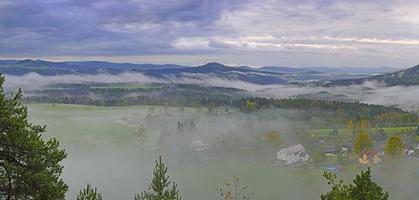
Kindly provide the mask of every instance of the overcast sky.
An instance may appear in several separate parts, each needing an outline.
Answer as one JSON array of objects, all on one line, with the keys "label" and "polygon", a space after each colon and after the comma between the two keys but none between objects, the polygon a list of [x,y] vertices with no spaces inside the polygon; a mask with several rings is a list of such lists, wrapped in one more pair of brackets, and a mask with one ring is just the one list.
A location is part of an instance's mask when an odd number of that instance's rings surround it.
[{"label": "overcast sky", "polygon": [[101,60],[142,63],[172,63],[192,65],[215,61],[233,65],[250,65],[254,66],[269,65],[292,66],[387,66],[404,68],[419,64],[419,1],[373,1],[363,0],[345,1],[323,0],[314,1],[306,0],[170,0],[0,0],[0,58],[40,58],[52,60]]}]

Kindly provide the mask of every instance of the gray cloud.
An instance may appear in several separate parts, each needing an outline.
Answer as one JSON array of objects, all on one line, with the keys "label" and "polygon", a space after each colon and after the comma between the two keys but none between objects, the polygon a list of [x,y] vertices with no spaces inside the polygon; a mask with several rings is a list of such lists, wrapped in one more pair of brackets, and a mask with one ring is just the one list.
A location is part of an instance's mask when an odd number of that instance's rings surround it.
[{"label": "gray cloud", "polygon": [[[7,0],[0,3],[0,54],[4,57],[38,57],[51,58],[58,57],[70,59],[77,57],[96,57],[117,56],[122,60],[126,57],[135,57],[133,61],[142,62],[146,56],[157,56],[165,62],[195,64],[217,60],[229,63],[239,63],[244,60],[243,64],[278,65],[332,65],[339,64],[332,57],[338,55],[340,61],[347,65],[391,65],[407,67],[416,64],[416,53],[419,47],[419,17],[416,11],[419,7],[418,3],[406,1],[351,1],[317,0],[291,1],[287,0],[275,1],[238,0],[228,1],[166,0],[162,1],[128,0],[113,1],[97,0],[88,1],[76,0],[30,0],[17,1]],[[279,58],[265,59],[265,54],[274,54]],[[192,55],[202,55],[199,63]]]}]

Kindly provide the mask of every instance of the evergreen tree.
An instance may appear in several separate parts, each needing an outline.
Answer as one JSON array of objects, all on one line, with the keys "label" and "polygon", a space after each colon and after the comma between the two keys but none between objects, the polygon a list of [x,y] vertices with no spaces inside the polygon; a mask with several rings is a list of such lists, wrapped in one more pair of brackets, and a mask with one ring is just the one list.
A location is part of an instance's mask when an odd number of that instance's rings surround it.
[{"label": "evergreen tree", "polygon": [[353,180],[353,184],[344,184],[342,180],[336,181],[336,174],[325,172],[324,177],[328,180],[328,184],[332,186],[332,190],[325,194],[321,194],[321,200],[388,200],[389,196],[388,192],[384,192],[382,188],[377,184],[371,180],[371,171],[369,167],[366,171],[362,171],[360,175],[356,175],[355,179]]},{"label": "evergreen tree", "polygon": [[102,200],[102,197],[100,193],[98,192],[96,187],[94,188],[89,184],[87,184],[86,188],[85,188],[80,191],[79,192],[76,199],[79,200]]},{"label": "evergreen tree", "polygon": [[167,171],[167,167],[165,165],[162,161],[162,157],[160,156],[159,155],[159,160],[156,160],[156,164],[153,173],[154,176],[151,184],[148,189],[148,190],[142,192],[142,193],[135,195],[135,200],[181,200],[181,197],[180,197],[178,188],[176,183],[169,181],[169,176],[166,175]]},{"label": "evergreen tree", "polygon": [[59,142],[54,138],[44,142],[41,136],[45,130],[45,126],[34,125],[28,122],[27,117],[28,115],[27,108],[20,103],[22,93],[20,89],[14,96],[9,98],[5,94],[3,89],[4,77],[0,75],[0,200],[22,199],[41,200],[59,200],[64,199],[67,187],[60,177],[63,167],[58,163],[66,157],[65,151],[59,149]]}]

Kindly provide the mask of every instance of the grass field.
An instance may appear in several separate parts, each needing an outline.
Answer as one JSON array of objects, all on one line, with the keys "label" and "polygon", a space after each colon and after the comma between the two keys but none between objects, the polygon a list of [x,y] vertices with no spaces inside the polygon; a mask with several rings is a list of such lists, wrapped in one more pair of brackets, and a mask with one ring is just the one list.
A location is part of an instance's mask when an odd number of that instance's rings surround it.
[{"label": "grass field", "polygon": [[[411,131],[416,129],[416,127],[385,127],[387,128],[383,128],[385,136],[387,137],[391,137],[393,135],[404,132]],[[327,136],[331,134],[333,131],[333,129],[318,129],[314,130],[311,130],[310,133],[315,137]],[[338,129],[339,134],[344,136],[347,137],[351,137],[352,135],[352,133],[350,129]],[[365,130],[368,132],[374,132],[375,130],[375,128],[369,128]]]},{"label": "grass field", "polygon": [[[142,191],[151,179],[153,163],[159,153],[156,148],[157,138],[160,133],[152,128],[160,129],[159,125],[146,124],[143,120],[148,113],[161,113],[159,120],[166,124],[172,123],[172,118],[193,115],[199,115],[200,111],[188,108],[182,115],[174,116],[178,108],[167,108],[167,111],[161,112],[162,107],[137,106],[117,107],[102,107],[69,105],[38,104],[29,106],[29,114],[31,122],[47,125],[46,137],[57,137],[68,153],[68,158],[63,162],[64,168],[64,180],[69,186],[68,199],[73,199],[78,190],[87,183],[95,185],[103,193],[104,199],[133,199],[134,194]],[[169,169],[169,174],[178,184],[184,199],[191,199],[208,200],[221,199],[216,190],[216,186],[221,186],[234,176],[238,176],[241,182],[249,186],[249,192],[254,193],[254,199],[261,200],[284,199],[319,199],[320,194],[328,190],[327,182],[322,178],[322,169],[281,168],[272,164],[240,161],[234,159],[221,161],[206,161],[190,160],[186,162],[180,161],[174,157],[166,158]],[[374,178],[386,189],[390,191],[391,199],[415,199],[419,194],[417,187],[417,180],[419,180],[419,161],[409,161],[408,165],[401,166],[398,170],[389,172],[385,167],[379,166],[374,168]],[[140,127],[147,127],[148,132],[147,149],[139,148],[134,132]],[[348,166],[340,175],[348,180],[361,170],[361,165]],[[331,129],[325,129],[312,131],[317,135],[330,133]],[[388,135],[397,132],[401,129],[385,129]]]},{"label": "grass field", "polygon": [[124,125],[116,122],[137,112],[140,112],[146,108],[140,107],[121,108],[84,106],[72,105],[62,105],[40,104],[29,106],[30,114],[30,120],[35,123],[47,125],[46,137],[55,137],[60,140],[63,144],[68,145],[76,144],[83,145],[94,145],[107,143],[118,144],[125,143],[133,139],[136,127],[132,126]]}]

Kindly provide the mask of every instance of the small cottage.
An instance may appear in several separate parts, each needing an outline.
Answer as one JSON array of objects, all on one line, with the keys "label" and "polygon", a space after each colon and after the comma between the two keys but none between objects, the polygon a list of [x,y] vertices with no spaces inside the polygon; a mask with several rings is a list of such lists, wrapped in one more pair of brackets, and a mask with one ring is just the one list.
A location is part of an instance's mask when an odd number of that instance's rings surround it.
[{"label": "small cottage", "polygon": [[335,156],[338,152],[338,147],[334,146],[327,146],[329,147],[325,147],[323,148],[323,152],[324,152],[326,156]]},{"label": "small cottage", "polygon": [[285,148],[284,148],[277,152],[277,161],[278,161],[284,164],[288,165],[297,163],[304,162],[309,160],[309,155],[303,145],[299,144],[297,145],[292,146]]},{"label": "small cottage", "polygon": [[197,152],[205,151],[209,149],[209,144],[204,142],[202,139],[196,139],[191,142],[191,149]]}]

